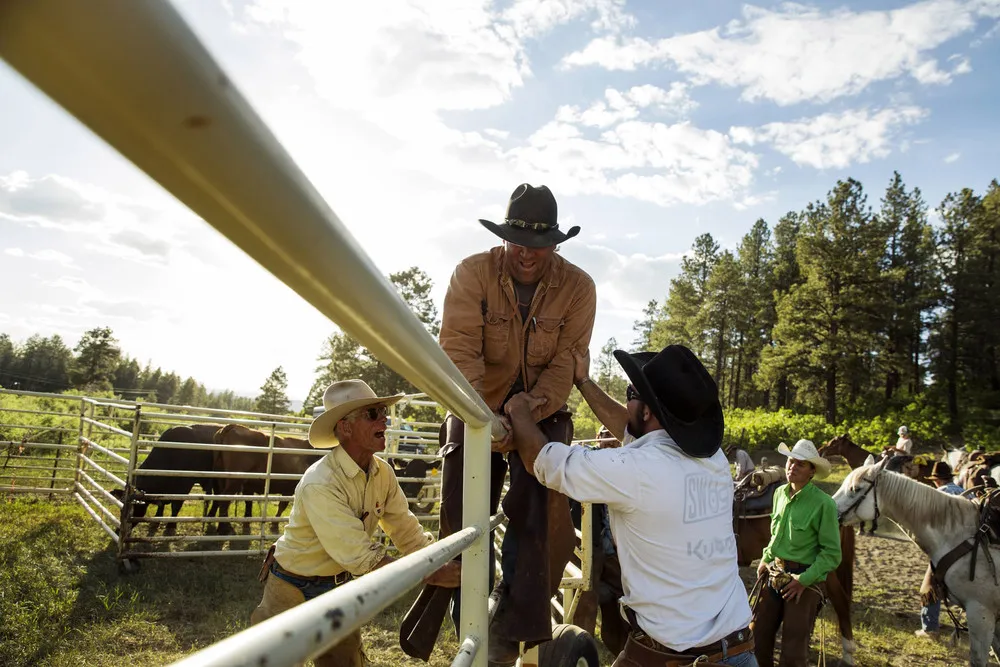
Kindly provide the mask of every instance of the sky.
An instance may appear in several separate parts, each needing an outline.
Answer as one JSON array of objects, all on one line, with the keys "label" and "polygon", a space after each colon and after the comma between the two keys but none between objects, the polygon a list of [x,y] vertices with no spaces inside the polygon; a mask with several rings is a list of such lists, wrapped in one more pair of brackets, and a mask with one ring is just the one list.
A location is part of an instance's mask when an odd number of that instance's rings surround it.
[{"label": "sky", "polygon": [[[499,243],[476,219],[502,220],[509,195],[520,182],[550,186],[558,201],[560,226],[581,225],[581,234],[558,248],[561,255],[593,275],[599,295],[592,354],[613,336],[625,348],[635,338],[632,327],[649,299],[661,300],[696,236],[707,232],[731,250],[759,217],[773,225],[784,213],[824,197],[838,179],[860,179],[874,207],[895,170],[935,208],[947,193],[967,186],[982,191],[997,174],[1000,43],[1000,0],[951,0],[791,3],[665,0],[387,0],[361,4],[302,0],[175,0],[174,5],[384,273],[418,265],[432,277],[439,306],[451,272],[460,259]],[[285,367],[291,399],[304,399],[314,379],[317,355],[336,326],[0,61],[0,331],[22,341],[33,333],[61,335],[72,347],[89,328],[110,325],[126,354],[218,388],[254,395],[275,366]]]}]

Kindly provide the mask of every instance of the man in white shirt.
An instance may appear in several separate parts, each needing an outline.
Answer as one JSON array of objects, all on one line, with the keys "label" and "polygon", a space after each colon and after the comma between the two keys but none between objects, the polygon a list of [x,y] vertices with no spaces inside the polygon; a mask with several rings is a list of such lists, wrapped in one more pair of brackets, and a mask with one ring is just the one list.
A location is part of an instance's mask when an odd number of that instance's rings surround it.
[{"label": "man in white shirt", "polygon": [[[548,442],[532,420],[529,397],[515,396],[505,406],[512,424],[515,445],[524,463],[542,484],[583,502],[606,503],[621,565],[625,607],[633,628],[614,665],[621,667],[716,664],[755,667],[748,600],[738,570],[732,522],[733,485],[728,463],[720,447],[724,424],[716,384],[696,356],[685,347],[672,344],[656,355],[614,352],[631,382],[627,392],[625,430],[637,439],[617,449],[595,450]],[[607,425],[617,437],[621,419],[610,419]]]},{"label": "man in white shirt", "polygon": [[[266,558],[260,579],[266,582],[262,601],[250,617],[254,625],[392,561],[384,544],[371,538],[377,526],[381,526],[401,553],[406,555],[434,542],[410,510],[391,466],[373,455],[385,449],[386,407],[399,401],[402,396],[380,397],[361,379],[335,382],[324,391],[324,412],[311,423],[309,442],[315,448],[332,448],[331,452],[308,468],[297,485],[288,524]],[[362,667],[367,663],[359,630],[314,660],[317,667]],[[460,564],[452,560],[426,580],[445,588],[456,588],[460,581]]]}]

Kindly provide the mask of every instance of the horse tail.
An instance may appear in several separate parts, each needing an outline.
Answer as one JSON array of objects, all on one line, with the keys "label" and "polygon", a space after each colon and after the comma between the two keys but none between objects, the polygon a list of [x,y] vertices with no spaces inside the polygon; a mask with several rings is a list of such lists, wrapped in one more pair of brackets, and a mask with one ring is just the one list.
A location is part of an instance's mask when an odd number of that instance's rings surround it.
[{"label": "horse tail", "polygon": [[841,546],[842,557],[837,569],[837,576],[849,600],[853,599],[853,581],[855,558],[855,532],[853,527],[849,526],[842,526],[840,530]]}]

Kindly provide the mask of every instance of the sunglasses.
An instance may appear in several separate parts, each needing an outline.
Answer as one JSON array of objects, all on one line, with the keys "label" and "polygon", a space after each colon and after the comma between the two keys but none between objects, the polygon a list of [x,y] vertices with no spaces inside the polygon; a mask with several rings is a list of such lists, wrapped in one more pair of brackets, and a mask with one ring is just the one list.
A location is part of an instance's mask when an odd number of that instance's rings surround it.
[{"label": "sunglasses", "polygon": [[387,417],[388,411],[386,407],[371,407],[361,411],[359,416],[363,416],[369,421],[375,422],[373,421],[383,420]]},{"label": "sunglasses", "polygon": [[632,385],[628,385],[626,389],[626,402],[629,402],[633,400],[643,401],[640,395],[637,391]]}]

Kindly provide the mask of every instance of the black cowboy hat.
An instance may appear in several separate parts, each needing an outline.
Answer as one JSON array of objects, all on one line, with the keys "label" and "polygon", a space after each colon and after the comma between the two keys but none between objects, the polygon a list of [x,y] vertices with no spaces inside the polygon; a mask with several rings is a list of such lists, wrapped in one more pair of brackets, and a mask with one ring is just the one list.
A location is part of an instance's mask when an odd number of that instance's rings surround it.
[{"label": "black cowboy hat", "polygon": [[557,222],[558,213],[556,200],[547,186],[534,187],[526,183],[518,186],[511,195],[508,205],[504,224],[499,224],[483,219],[478,220],[482,225],[501,238],[516,245],[536,248],[553,246],[577,235],[581,229],[576,225],[564,233],[560,231]]},{"label": "black cowboy hat", "polygon": [[928,480],[938,480],[953,481],[953,472],[950,466],[947,462],[937,461],[933,465],[930,475],[925,478]]},{"label": "black cowboy hat", "polygon": [[640,353],[632,354],[616,349],[614,355],[642,400],[650,409],[677,445],[690,457],[709,458],[720,449],[724,427],[724,420],[716,383],[700,361],[691,350],[681,345],[670,345],[658,353]]}]

